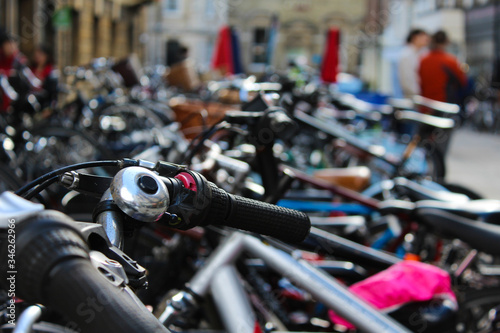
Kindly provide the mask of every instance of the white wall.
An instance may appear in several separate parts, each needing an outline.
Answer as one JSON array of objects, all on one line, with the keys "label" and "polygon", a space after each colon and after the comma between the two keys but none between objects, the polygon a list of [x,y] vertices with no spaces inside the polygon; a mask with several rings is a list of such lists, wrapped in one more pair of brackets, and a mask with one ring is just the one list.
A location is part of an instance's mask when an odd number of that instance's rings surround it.
[{"label": "white wall", "polygon": [[[169,12],[165,10],[165,0],[162,0],[150,8],[148,26],[149,24],[148,43],[148,60],[152,63],[165,63],[166,43],[168,39],[176,39],[189,49],[189,57],[192,58],[201,69],[208,69],[212,55],[212,49],[216,39],[219,30],[223,25],[227,24],[227,0],[178,0],[179,6],[178,12]],[[209,1],[212,1],[212,5],[209,9]]]}]

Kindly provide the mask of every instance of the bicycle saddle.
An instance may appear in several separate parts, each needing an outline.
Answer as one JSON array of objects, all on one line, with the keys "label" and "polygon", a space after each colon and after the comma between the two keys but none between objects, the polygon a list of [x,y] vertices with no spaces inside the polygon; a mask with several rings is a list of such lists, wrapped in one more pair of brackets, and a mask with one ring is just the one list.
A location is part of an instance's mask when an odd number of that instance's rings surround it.
[{"label": "bicycle saddle", "polygon": [[395,112],[395,118],[400,121],[407,121],[417,123],[421,125],[433,128],[446,129],[450,129],[454,127],[455,123],[453,119],[434,116],[417,112],[415,111],[406,110],[404,111],[399,111]]},{"label": "bicycle saddle", "polygon": [[401,200],[386,200],[380,202],[378,206],[378,210],[380,214],[385,215],[391,214],[394,215],[406,214],[408,215],[412,214],[416,206],[417,205],[413,202]]},{"label": "bicycle saddle", "polygon": [[419,106],[423,106],[438,112],[449,114],[456,114],[460,111],[460,107],[456,104],[447,103],[438,101],[423,97],[424,96],[414,96],[413,99],[414,104]]},{"label": "bicycle saddle", "polygon": [[416,203],[416,209],[431,208],[438,209],[444,211],[471,218],[486,217],[493,215],[500,215],[500,200],[481,199],[479,200],[472,200],[465,202],[447,202],[431,200],[426,200],[420,201]]},{"label": "bicycle saddle", "polygon": [[434,200],[447,202],[460,203],[466,202],[470,200],[467,196],[462,194],[450,192],[445,190],[440,190],[432,189],[427,186],[422,185],[414,181],[402,177],[394,178],[394,187],[397,192],[407,196],[413,201],[428,200]]},{"label": "bicycle saddle", "polygon": [[333,168],[323,169],[319,170],[314,173],[314,177],[324,180],[332,184],[337,185],[348,188],[355,191],[359,192],[363,190],[369,185],[371,177],[370,169],[364,166],[359,167],[339,168]]},{"label": "bicycle saddle", "polygon": [[473,220],[436,208],[429,208],[424,206],[416,208],[414,212],[419,221],[426,224],[443,235],[449,237],[457,238],[467,243],[474,248],[480,251],[495,255],[500,255],[500,226]]},{"label": "bicycle saddle", "polygon": [[403,98],[389,98],[388,100],[388,104],[394,108],[392,109],[401,110],[411,110],[415,108],[415,106],[412,100],[411,99]]},{"label": "bicycle saddle", "polygon": [[388,105],[384,104],[380,104],[370,103],[362,100],[358,98],[351,94],[343,94],[338,97],[338,102],[346,107],[351,109],[359,113],[365,113],[378,112],[387,115],[392,113],[392,108]]}]

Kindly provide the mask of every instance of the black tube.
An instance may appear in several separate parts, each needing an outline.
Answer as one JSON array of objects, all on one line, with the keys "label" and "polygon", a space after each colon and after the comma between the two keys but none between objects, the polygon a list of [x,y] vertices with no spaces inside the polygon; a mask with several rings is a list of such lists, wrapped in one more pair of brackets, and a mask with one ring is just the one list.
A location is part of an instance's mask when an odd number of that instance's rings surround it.
[{"label": "black tube", "polygon": [[311,225],[308,216],[302,212],[270,204],[263,202],[229,194],[212,183],[208,182],[211,188],[212,194],[211,204],[204,220],[204,224],[223,225],[274,237],[281,240],[292,243],[298,243],[305,239],[309,233]]},{"label": "black tube", "polygon": [[[168,332],[150,312],[131,294],[121,285],[117,286],[112,284],[113,274],[104,275],[94,268],[89,259],[87,246],[78,230],[73,226],[74,222],[64,214],[53,211],[45,211],[16,224],[16,237],[17,295],[26,301],[34,303],[41,303],[70,319],[68,328],[79,329],[84,332]],[[8,274],[6,259],[2,264],[1,274]],[[2,284],[7,283],[7,277],[2,277]],[[1,258],[7,258],[6,254]]]},{"label": "black tube", "polygon": [[100,161],[86,162],[68,166],[55,170],[44,175],[40,177],[25,185],[14,193],[20,196],[32,188],[38,185],[43,183],[51,178],[62,174],[69,171],[88,168],[110,166],[118,166],[121,161],[115,160],[109,161]]}]

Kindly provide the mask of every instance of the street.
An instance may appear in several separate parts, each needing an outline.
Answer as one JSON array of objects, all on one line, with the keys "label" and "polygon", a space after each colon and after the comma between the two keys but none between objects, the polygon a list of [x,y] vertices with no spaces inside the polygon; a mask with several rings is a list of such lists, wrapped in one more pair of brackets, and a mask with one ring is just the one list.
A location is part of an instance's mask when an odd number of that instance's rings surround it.
[{"label": "street", "polygon": [[447,169],[446,180],[449,183],[459,184],[467,187],[481,195],[487,199],[500,199],[500,136],[496,135],[474,132],[468,129],[459,129],[453,134],[449,153],[446,160],[446,165]]}]

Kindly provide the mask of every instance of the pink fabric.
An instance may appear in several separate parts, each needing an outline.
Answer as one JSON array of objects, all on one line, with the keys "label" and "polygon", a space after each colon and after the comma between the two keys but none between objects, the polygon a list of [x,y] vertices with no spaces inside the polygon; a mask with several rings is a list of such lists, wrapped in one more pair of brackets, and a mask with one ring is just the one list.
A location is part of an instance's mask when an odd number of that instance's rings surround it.
[{"label": "pink fabric", "polygon": [[[349,287],[349,290],[372,305],[376,308],[382,310],[388,310],[392,308],[396,308],[407,303],[415,301],[427,301],[439,296],[446,298],[456,302],[456,298],[451,288],[451,281],[447,272],[437,267],[424,263],[413,261],[404,261],[394,265],[387,269]],[[340,324],[349,328],[354,328],[354,326],[330,310],[329,314],[330,319],[333,323]]]}]

